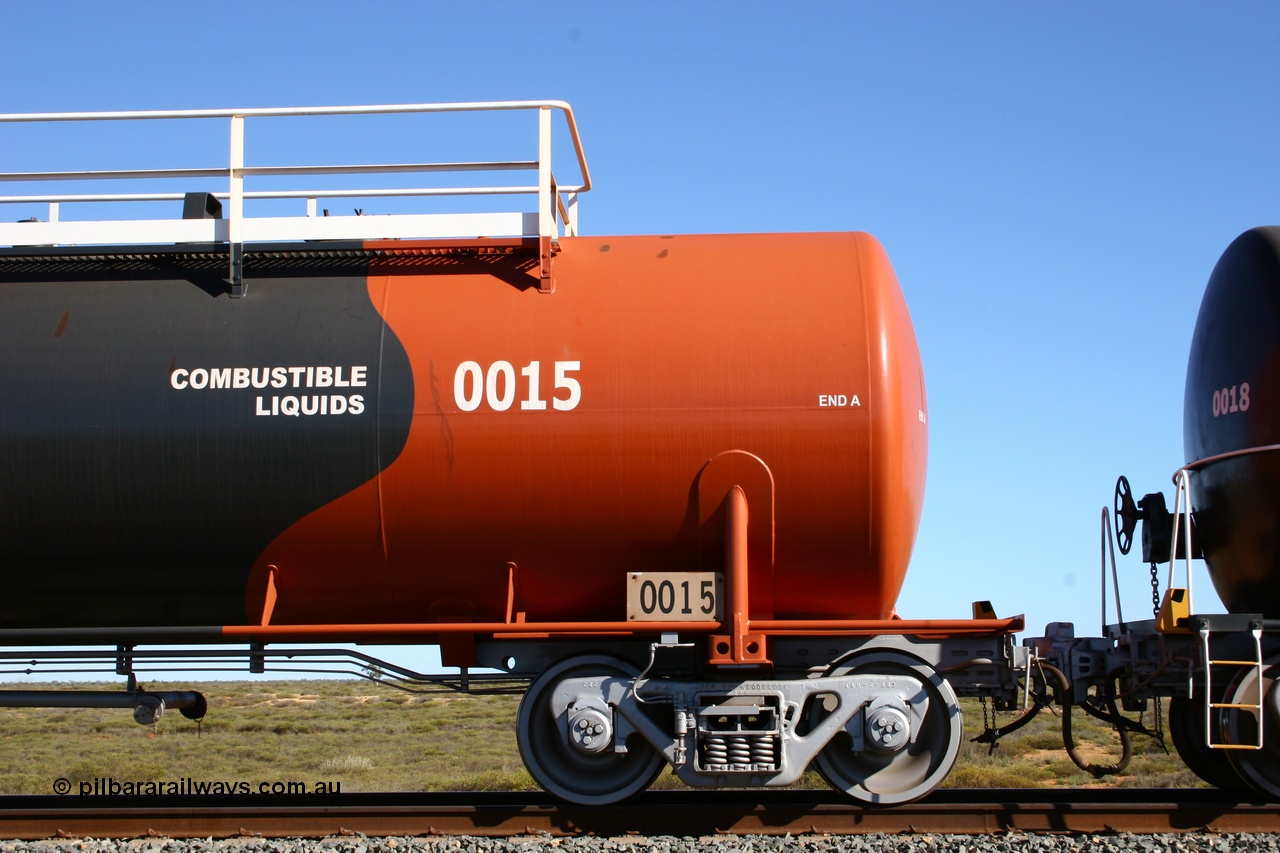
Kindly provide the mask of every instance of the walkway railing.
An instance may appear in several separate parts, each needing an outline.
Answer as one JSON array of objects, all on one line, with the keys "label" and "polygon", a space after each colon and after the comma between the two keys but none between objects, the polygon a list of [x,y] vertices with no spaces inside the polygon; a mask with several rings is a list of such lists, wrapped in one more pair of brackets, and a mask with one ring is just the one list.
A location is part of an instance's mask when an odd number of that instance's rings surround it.
[{"label": "walkway railing", "polygon": [[[226,166],[199,165],[186,168],[0,172],[0,190],[22,183],[68,184],[69,193],[0,194],[0,247],[221,242],[231,245],[233,283],[238,276],[236,264],[244,243],[313,240],[431,239],[484,236],[538,238],[543,242],[578,233],[578,197],[592,186],[575,118],[569,104],[560,100],[216,110],[1,114],[0,125],[64,122],[226,121],[230,126]],[[451,162],[407,162],[331,165],[254,165],[245,161],[246,124],[253,123],[256,134],[263,120],[310,116],[356,116],[423,113],[475,113],[498,111],[536,112],[536,157],[527,159]],[[370,215],[317,216],[317,201],[338,198],[459,198],[526,195],[534,200],[519,210],[495,212],[411,212]],[[466,177],[458,186],[342,187],[334,176],[409,176],[448,173]],[[577,162],[578,184],[560,184],[552,171],[552,114],[562,112]],[[184,200],[186,217],[127,219],[123,204]],[[297,199],[296,215],[246,216],[245,201]],[[113,187],[129,181],[162,182],[170,191],[102,192],[82,191],[105,181]],[[111,219],[64,218],[65,206],[108,203]],[[502,186],[486,185],[479,176],[505,171],[530,172],[534,182]],[[314,178],[317,185],[302,189],[253,189],[263,178]],[[2,221],[8,205],[26,205],[23,221]],[[198,195],[193,206],[191,188],[204,189],[212,180],[226,188]],[[44,216],[29,212],[38,204]]]}]

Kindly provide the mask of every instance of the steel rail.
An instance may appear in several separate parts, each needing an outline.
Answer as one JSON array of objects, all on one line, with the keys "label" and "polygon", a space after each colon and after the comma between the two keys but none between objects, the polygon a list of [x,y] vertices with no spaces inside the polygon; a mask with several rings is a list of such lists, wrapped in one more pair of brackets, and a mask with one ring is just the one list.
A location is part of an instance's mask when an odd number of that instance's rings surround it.
[{"label": "steel rail", "polygon": [[59,837],[125,838],[144,837],[319,837],[362,834],[370,837],[446,835],[471,836],[673,836],[908,833],[950,834],[1127,832],[1132,833],[1274,833],[1280,825],[1280,805],[1242,802],[1216,790],[948,790],[939,791],[919,803],[888,809],[864,808],[824,791],[730,792],[650,792],[626,803],[602,807],[571,807],[542,794],[483,793],[204,797],[49,796],[0,798],[0,838],[29,840]]}]

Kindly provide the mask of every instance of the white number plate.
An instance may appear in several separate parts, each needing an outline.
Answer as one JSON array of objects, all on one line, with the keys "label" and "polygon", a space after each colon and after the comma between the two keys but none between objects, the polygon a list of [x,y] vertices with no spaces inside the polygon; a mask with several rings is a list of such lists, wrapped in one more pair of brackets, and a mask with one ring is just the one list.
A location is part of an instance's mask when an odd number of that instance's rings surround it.
[{"label": "white number plate", "polygon": [[709,572],[628,572],[627,599],[627,617],[629,621],[723,621],[723,574]]}]

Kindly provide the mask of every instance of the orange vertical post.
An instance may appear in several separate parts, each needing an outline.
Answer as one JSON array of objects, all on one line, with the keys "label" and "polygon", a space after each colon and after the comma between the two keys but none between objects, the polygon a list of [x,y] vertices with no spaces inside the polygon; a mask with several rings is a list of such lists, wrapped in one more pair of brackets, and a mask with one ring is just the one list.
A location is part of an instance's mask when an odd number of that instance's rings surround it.
[{"label": "orange vertical post", "polygon": [[750,604],[748,538],[749,511],[745,493],[741,486],[735,485],[729,489],[726,499],[725,569],[728,587],[728,621],[732,627],[729,637],[712,636],[709,662],[713,664],[768,664],[764,635],[750,633]]}]

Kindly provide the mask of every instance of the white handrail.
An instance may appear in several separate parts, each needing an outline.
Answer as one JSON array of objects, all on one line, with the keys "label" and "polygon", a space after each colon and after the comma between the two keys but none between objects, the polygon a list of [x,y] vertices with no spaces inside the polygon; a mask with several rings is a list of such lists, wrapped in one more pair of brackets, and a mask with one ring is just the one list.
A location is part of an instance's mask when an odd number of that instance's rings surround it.
[{"label": "white handrail", "polygon": [[582,192],[591,189],[591,181],[576,121],[571,106],[566,102],[558,100],[527,101],[507,101],[348,106],[182,110],[0,114],[0,123],[23,122],[103,121],[126,120],[163,120],[167,119],[277,117],[465,112],[543,109],[563,111],[583,179]]},{"label": "white handrail", "polygon": [[1119,588],[1118,573],[1115,555],[1115,550],[1109,511],[1107,507],[1103,507],[1101,516],[1102,534],[1100,547],[1101,553],[1101,597],[1102,633],[1105,637],[1107,633],[1107,562],[1109,553],[1115,603],[1118,623],[1123,625],[1124,621]]},{"label": "white handrail", "polygon": [[[0,223],[0,246],[172,242],[176,234],[189,234],[194,243],[212,237],[232,243],[233,259],[242,242],[258,240],[372,239],[379,236],[377,220],[388,238],[459,236],[509,236],[551,238],[579,233],[577,196],[591,189],[591,180],[572,107],[560,100],[308,107],[0,114],[0,125],[23,123],[228,119],[231,132],[226,166],[146,170],[0,171],[0,182],[65,181],[110,181],[144,179],[218,178],[227,180],[227,189],[209,194],[226,201],[226,222],[210,230],[209,223],[169,223],[163,220],[126,220],[68,221],[59,214],[58,204],[170,201],[184,198],[183,192],[157,191],[130,193],[91,192],[0,195],[0,204],[49,204],[49,222]],[[537,159],[441,163],[402,163],[307,166],[258,166],[244,162],[245,119],[301,117],[480,112],[490,111],[538,111]],[[322,225],[314,215],[314,199],[352,197],[455,197],[525,195],[536,197],[535,220],[522,211],[502,214],[388,214],[375,217],[326,217]],[[260,177],[485,172],[524,169],[537,174],[536,184],[507,186],[405,187],[358,189],[324,187],[296,190],[248,190],[244,183]],[[551,114],[562,112],[573,145],[581,182],[575,185],[558,184],[551,169]],[[307,214],[294,217],[245,217],[243,202],[264,199],[307,199]]]},{"label": "white handrail", "polygon": [[[241,196],[246,199],[356,198],[373,197],[417,197],[483,195],[529,195],[537,192],[537,185],[523,186],[501,186],[460,189],[456,188],[422,188],[326,190],[282,191],[247,191]],[[32,202],[37,203],[91,202],[146,202],[183,200],[186,194],[178,192],[157,193],[0,196],[0,203]],[[215,192],[209,194],[221,200],[230,198],[228,192]]]},{"label": "white handrail", "polygon": [[1184,556],[1188,612],[1194,614],[1192,550],[1192,512],[1190,492],[1189,467],[1184,467],[1174,474],[1175,492],[1175,500],[1172,518],[1173,522],[1170,543],[1169,569],[1167,589],[1174,589],[1179,533],[1183,534]]}]

